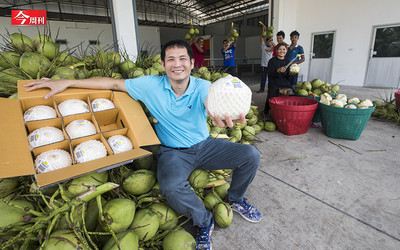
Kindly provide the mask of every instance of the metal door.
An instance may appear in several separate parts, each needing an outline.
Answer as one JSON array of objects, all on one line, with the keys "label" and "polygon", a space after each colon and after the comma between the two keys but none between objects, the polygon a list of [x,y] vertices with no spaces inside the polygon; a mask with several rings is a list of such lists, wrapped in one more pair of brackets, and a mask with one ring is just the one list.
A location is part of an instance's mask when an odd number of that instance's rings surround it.
[{"label": "metal door", "polygon": [[314,33],[312,35],[312,41],[310,57],[310,63],[308,75],[308,81],[311,81],[313,79],[318,78],[325,82],[329,82],[330,84],[332,74],[333,50],[335,31],[330,32]]},{"label": "metal door", "polygon": [[374,28],[373,32],[370,52],[365,83],[366,86],[374,87],[395,88],[400,88],[400,25],[392,25],[390,26],[378,26]]}]

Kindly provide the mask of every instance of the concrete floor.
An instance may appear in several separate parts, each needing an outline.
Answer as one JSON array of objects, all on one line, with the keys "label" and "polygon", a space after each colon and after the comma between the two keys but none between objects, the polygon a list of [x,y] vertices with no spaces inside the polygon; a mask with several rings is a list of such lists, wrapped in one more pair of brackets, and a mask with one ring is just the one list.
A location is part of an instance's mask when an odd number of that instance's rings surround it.
[{"label": "concrete floor", "polygon": [[[263,215],[263,220],[256,224],[249,223],[235,213],[231,227],[224,229],[216,227],[213,234],[213,250],[250,249],[392,249],[400,249],[400,126],[395,124],[371,118],[358,140],[339,139],[327,137],[321,128],[310,128],[306,134],[287,136],[277,131],[273,132],[264,131],[257,135],[255,145],[261,153],[261,163],[257,174],[247,193],[248,200],[258,208]],[[352,96],[376,100],[378,95],[390,94],[390,90],[342,86],[340,92]],[[253,89],[253,104],[263,109],[267,93],[256,93],[259,87],[257,79],[244,77],[241,79]],[[345,146],[341,148],[333,143]]]}]

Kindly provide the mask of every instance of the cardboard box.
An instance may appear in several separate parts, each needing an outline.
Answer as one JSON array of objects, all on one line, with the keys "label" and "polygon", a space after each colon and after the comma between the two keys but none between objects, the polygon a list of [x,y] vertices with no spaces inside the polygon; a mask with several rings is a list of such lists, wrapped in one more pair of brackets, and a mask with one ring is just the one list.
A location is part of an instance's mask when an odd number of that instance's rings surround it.
[{"label": "cardboard box", "polygon": [[[48,99],[43,98],[50,90],[46,88],[26,93],[24,85],[30,80],[22,80],[18,82],[18,101],[5,98],[0,98],[0,178],[7,178],[28,175],[34,175],[37,183],[41,188],[67,180],[94,171],[103,171],[129,163],[136,159],[153,154],[140,147],[156,145],[160,143],[140,104],[130,97],[127,93],[105,90],[76,89],[71,88]],[[86,101],[91,107],[91,101],[97,98],[107,98],[114,102],[115,108],[109,110],[94,112],[91,108],[89,113],[85,113],[62,117],[57,108],[58,104],[67,99],[80,99]],[[63,149],[69,152],[73,159],[73,165],[65,168],[38,174],[35,170],[34,163],[35,157],[41,153],[53,149]],[[100,140],[106,147],[108,155],[99,159],[77,164],[73,152],[74,147],[82,142],[92,139]],[[34,130],[44,126],[53,126],[62,129],[65,140],[35,148],[30,152],[27,136]],[[76,119],[84,119],[89,120],[95,124],[97,133],[89,136],[70,139],[64,128],[67,124]],[[24,123],[23,115],[26,110],[36,105],[47,105],[56,109],[57,118]],[[127,136],[133,144],[133,149],[119,154],[114,154],[107,141],[110,136],[119,134]]]}]

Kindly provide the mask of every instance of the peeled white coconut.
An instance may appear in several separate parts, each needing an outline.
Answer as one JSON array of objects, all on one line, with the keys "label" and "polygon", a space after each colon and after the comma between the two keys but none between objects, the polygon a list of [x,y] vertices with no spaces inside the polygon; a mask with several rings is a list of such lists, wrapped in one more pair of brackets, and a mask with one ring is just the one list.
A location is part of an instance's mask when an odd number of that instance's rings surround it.
[{"label": "peeled white coconut", "polygon": [[83,113],[87,113],[89,112],[89,108],[88,104],[84,101],[79,99],[70,99],[60,103],[58,106],[59,112],[60,112],[62,116],[66,116],[76,114]]},{"label": "peeled white coconut", "polygon": [[[359,98],[355,97],[353,97],[347,100],[349,101],[346,102],[350,103],[353,103],[358,104],[360,102]],[[353,104],[352,106],[354,106]]]},{"label": "peeled white coconut", "polygon": [[33,132],[28,135],[28,140],[31,151],[34,148],[53,143],[57,142],[62,141],[64,140],[64,136],[61,130],[55,127],[43,127],[33,131]]},{"label": "peeled white coconut", "polygon": [[298,74],[300,71],[300,66],[297,64],[292,64],[289,69],[290,74]]},{"label": "peeled white coconut", "polygon": [[111,109],[115,108],[115,106],[112,101],[108,100],[110,99],[102,98],[98,98],[92,101],[92,108],[93,112],[101,111],[104,110]]},{"label": "peeled white coconut", "polygon": [[74,155],[77,163],[81,163],[101,158],[107,156],[107,151],[103,143],[98,140],[90,140],[81,143],[75,147],[74,151]]},{"label": "peeled white coconut", "polygon": [[330,105],[330,101],[332,101],[332,97],[331,95],[327,93],[324,93],[320,95],[320,102],[327,105]]},{"label": "peeled white coconut", "polygon": [[115,136],[111,136],[108,140],[108,142],[112,149],[115,154],[117,154],[123,152],[128,151],[133,149],[133,146],[131,142],[128,137],[121,135],[113,135]]},{"label": "peeled white coconut", "polygon": [[345,104],[343,101],[336,99],[335,99],[331,101],[330,106],[338,107],[343,108]]},{"label": "peeled white coconut", "polygon": [[359,106],[359,108],[364,109],[373,107],[375,105],[370,101],[372,100],[366,99],[364,100],[363,100],[358,104]]},{"label": "peeled white coconut", "polygon": [[74,120],[66,126],[66,131],[70,138],[73,139],[80,137],[88,136],[89,135],[96,134],[96,129],[94,125],[91,121],[85,120]]},{"label": "peeled white coconut", "polygon": [[357,109],[357,106],[352,103],[349,102],[348,104],[350,104],[345,107],[346,108],[353,109]]},{"label": "peeled white coconut", "polygon": [[54,170],[59,169],[72,165],[72,160],[71,156],[67,151],[60,149],[54,149],[42,153],[37,156],[35,160],[35,166],[37,173],[42,173]]},{"label": "peeled white coconut", "polygon": [[218,116],[222,119],[225,119],[226,114],[231,116],[232,120],[236,120],[240,118],[240,114],[242,113],[245,115],[249,112],[251,104],[252,93],[249,87],[238,78],[230,75],[219,79],[213,83],[210,87],[208,92],[207,105],[208,110],[212,116]]},{"label": "peeled white coconut", "polygon": [[39,120],[56,118],[57,116],[56,111],[52,107],[44,105],[40,105],[32,107],[25,111],[24,116],[24,120],[25,122]]},{"label": "peeled white coconut", "polygon": [[336,97],[337,100],[341,100],[342,102],[347,103],[347,96],[344,94],[338,94]]}]

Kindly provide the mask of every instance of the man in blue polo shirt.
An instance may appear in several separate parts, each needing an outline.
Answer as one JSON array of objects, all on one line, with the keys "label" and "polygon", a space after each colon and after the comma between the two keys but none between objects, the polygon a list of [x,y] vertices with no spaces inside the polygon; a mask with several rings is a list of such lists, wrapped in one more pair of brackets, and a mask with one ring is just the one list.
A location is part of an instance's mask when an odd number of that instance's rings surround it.
[{"label": "man in blue polo shirt", "polygon": [[[231,204],[233,209],[249,222],[258,222],[263,218],[258,210],[246,201],[245,194],[257,171],[260,159],[260,154],[256,148],[250,145],[229,142],[224,139],[214,139],[210,138],[206,122],[207,116],[207,99],[210,82],[190,76],[191,71],[194,66],[193,52],[186,42],[179,40],[167,42],[163,47],[161,53],[162,65],[167,75],[162,76],[145,76],[133,79],[95,78],[76,80],[64,79],[60,80],[44,79],[33,81],[27,84],[27,92],[40,88],[51,88],[50,92],[45,97],[46,99],[70,87],[97,89],[109,89],[127,92],[133,99],[142,101],[149,110],[152,116],[158,121],[155,125],[156,131],[161,143],[158,155],[157,177],[162,194],[173,209],[191,219],[198,230],[196,238],[197,249],[211,249],[211,236],[214,226],[214,220],[211,212],[206,209],[191,187],[187,180],[191,172],[196,169],[214,170],[219,169],[233,169],[231,186],[228,191],[226,201]],[[224,120],[211,116],[214,125],[221,127],[233,127],[234,121],[227,115]],[[238,122],[245,123],[245,117],[242,113]]]},{"label": "man in blue polo shirt", "polygon": [[225,70],[225,72],[231,74],[232,76],[236,76],[237,74],[236,70],[235,57],[235,50],[237,43],[237,39],[235,38],[233,42],[231,44],[226,40],[223,41],[223,47],[221,50],[221,52],[223,56],[223,66]]},{"label": "man in blue polo shirt", "polygon": [[[287,52],[286,57],[290,61],[295,58],[296,58],[294,62],[292,63],[300,64],[305,61],[305,58],[304,51],[303,47],[298,44],[298,42],[300,34],[296,30],[292,32],[291,31],[290,37],[291,43],[289,47]],[[293,89],[297,82],[298,76],[298,74],[294,74],[289,77],[289,81],[291,82]],[[297,55],[301,55],[301,58],[297,57]]]}]

